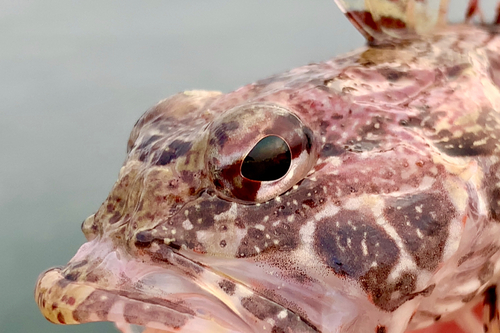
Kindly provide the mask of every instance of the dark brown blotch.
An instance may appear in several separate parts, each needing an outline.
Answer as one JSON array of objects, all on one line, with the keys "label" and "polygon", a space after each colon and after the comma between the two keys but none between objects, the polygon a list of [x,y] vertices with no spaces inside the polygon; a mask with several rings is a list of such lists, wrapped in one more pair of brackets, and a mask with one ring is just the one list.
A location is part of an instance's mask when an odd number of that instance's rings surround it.
[{"label": "dark brown blotch", "polygon": [[189,214],[187,216],[190,222],[194,225],[196,230],[205,230],[209,228],[213,227],[215,221],[213,217],[229,210],[231,206],[230,202],[218,198],[214,198],[211,200],[203,200],[198,203],[199,206],[193,205],[187,209]]},{"label": "dark brown blotch", "polygon": [[488,201],[489,205],[490,217],[494,220],[498,222],[500,222],[500,188],[493,184],[491,184],[491,181],[488,181],[487,185]]},{"label": "dark brown blotch", "polygon": [[344,153],[346,151],[341,147],[331,143],[326,143],[323,147],[320,154],[322,158],[323,157],[338,156]]},{"label": "dark brown blotch", "polygon": [[[490,77],[495,85],[500,89],[500,55],[492,50],[488,50],[486,53],[489,61],[490,63],[489,69],[489,73]],[[498,12],[497,20],[500,20],[500,6]],[[496,24],[500,24],[500,21],[499,23]]]},{"label": "dark brown blotch", "polygon": [[369,294],[375,305],[386,311],[393,311],[405,302],[421,294],[426,295],[431,294],[434,285],[420,292],[415,292],[416,282],[416,275],[412,272],[404,272],[393,282],[389,282],[388,278],[399,257],[399,251],[393,239],[382,229],[377,224],[373,216],[365,215],[358,211],[342,210],[334,216],[326,218],[319,222],[315,235],[315,249],[323,260],[336,274],[358,280],[365,291]]},{"label": "dark brown blotch", "polygon": [[154,237],[151,230],[143,230],[145,231],[141,231],[136,234],[136,239],[135,244],[136,246],[141,248],[145,247],[149,247],[154,240],[155,240],[155,235]]},{"label": "dark brown blotch", "polygon": [[223,147],[229,138],[229,132],[231,132],[239,128],[239,123],[236,121],[231,121],[229,122],[220,124],[214,131],[214,137],[215,138],[211,139],[210,144],[216,144],[221,147]]},{"label": "dark brown blotch", "polygon": [[393,68],[387,67],[383,67],[378,70],[380,74],[384,76],[389,82],[395,82],[402,78],[407,77],[409,76],[407,72],[401,71],[399,71]]},{"label": "dark brown blotch", "polygon": [[236,287],[235,283],[232,282],[228,280],[221,280],[223,281],[219,282],[219,286],[224,292],[230,296],[233,296],[235,292]]},{"label": "dark brown blotch", "polygon": [[497,293],[496,291],[497,287],[496,285],[492,285],[485,290],[484,295],[484,301],[485,311],[487,307],[489,310],[488,316],[490,323],[497,315],[498,317],[497,300]]},{"label": "dark brown blotch", "polygon": [[359,279],[365,290],[370,293],[374,304],[383,310],[392,312],[408,301],[423,293],[428,294],[433,291],[434,286],[421,292],[415,292],[416,278],[415,274],[408,272],[404,272],[393,282],[388,282],[388,275],[390,272],[387,267],[378,271],[372,270]]},{"label": "dark brown blotch", "polygon": [[[242,240],[237,252],[240,257],[250,257],[258,255],[260,253],[271,251],[290,251],[298,247],[300,238],[299,237],[299,230],[301,224],[293,222],[294,223],[282,222],[273,227],[271,223],[267,223],[264,231],[254,228],[249,228],[246,236]],[[278,244],[274,244],[274,240],[278,240]],[[265,237],[266,233],[270,238]],[[255,248],[259,248],[259,251]]]},{"label": "dark brown blotch", "polygon": [[120,220],[122,216],[120,213],[121,212],[116,212],[110,217],[109,222],[109,224],[114,224],[120,221]]},{"label": "dark brown blotch", "polygon": [[64,276],[65,279],[72,282],[77,281],[80,276],[81,276],[81,272],[73,270],[72,270],[68,272],[70,273],[66,273]]},{"label": "dark brown blotch", "polygon": [[417,265],[421,268],[432,270],[436,269],[441,261],[442,256],[445,244],[448,237],[448,226],[457,214],[454,206],[445,194],[439,192],[408,195],[397,199],[392,202],[388,202],[388,207],[384,212],[387,221],[393,226],[404,241],[407,249],[414,259]]},{"label": "dark brown blotch", "polygon": [[[498,141],[485,132],[474,133],[470,132],[463,133],[460,137],[452,137],[450,132],[447,130],[442,130],[436,135],[439,137],[445,137],[446,140],[436,142],[436,146],[442,151],[451,156],[472,156],[489,155],[496,149],[495,145]],[[478,145],[473,143],[482,141],[486,139],[485,143]]]},{"label": "dark brown blotch", "polygon": [[151,145],[157,141],[161,138],[163,137],[159,135],[153,135],[146,140],[140,143],[137,147],[138,151],[139,150],[143,149]]},{"label": "dark brown blotch", "polygon": [[192,146],[192,142],[186,142],[179,140],[175,140],[169,144],[168,149],[164,150],[160,155],[157,161],[156,160],[156,165],[166,165],[170,163],[179,157],[183,156],[190,150]]},{"label": "dark brown blotch", "polygon": [[446,75],[450,78],[455,78],[463,73],[464,70],[471,67],[471,64],[469,63],[464,63],[462,64],[454,65],[446,68]]},{"label": "dark brown blotch", "polygon": [[[356,211],[342,210],[333,217],[326,218],[319,222],[315,235],[315,244],[316,250],[330,268],[336,273],[343,276],[347,276],[357,279],[361,277],[371,270],[375,272],[388,269],[396,262],[399,256],[398,249],[393,240],[381,229],[376,224],[374,218]],[[366,246],[366,256],[363,248],[363,241]],[[372,263],[376,263],[377,267],[371,269]],[[387,275],[389,272],[379,272],[383,275]]]},{"label": "dark brown blotch", "polygon": [[488,261],[483,265],[478,274],[478,278],[482,285],[488,282],[492,277],[494,273],[494,264]]},{"label": "dark brown blotch", "polygon": [[107,319],[107,316],[112,306],[116,301],[118,296],[99,290],[95,290],[81,303],[73,313],[74,319],[79,322],[88,322],[92,314],[96,315],[98,319],[102,321]]},{"label": "dark brown blotch", "polygon": [[244,298],[241,301],[242,306],[260,320],[264,320],[266,318],[274,318],[281,311],[281,307],[274,303],[260,296],[256,295]]},{"label": "dark brown blotch", "polygon": [[149,304],[147,310],[144,306],[145,303],[139,302],[126,303],[123,311],[123,315],[126,322],[138,325],[145,326],[149,323],[154,322],[160,323],[177,330],[184,326],[188,320],[187,316],[172,309]]},{"label": "dark brown blotch", "polygon": [[66,322],[64,318],[64,316],[60,311],[57,316],[57,318],[59,322],[59,323],[64,324],[66,324]]}]

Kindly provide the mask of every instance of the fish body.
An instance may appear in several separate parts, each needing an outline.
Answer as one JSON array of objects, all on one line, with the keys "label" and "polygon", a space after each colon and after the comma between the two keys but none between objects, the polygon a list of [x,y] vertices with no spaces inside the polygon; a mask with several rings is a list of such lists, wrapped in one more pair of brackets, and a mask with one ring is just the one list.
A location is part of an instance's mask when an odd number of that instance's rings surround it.
[{"label": "fish body", "polygon": [[94,321],[113,321],[122,332],[131,332],[136,325],[146,328],[144,332],[353,332],[400,333],[455,319],[465,331],[484,326],[469,314],[473,307],[485,301],[488,312],[483,325],[497,328],[496,285],[500,277],[500,35],[498,26],[449,25],[440,27],[438,18],[430,32],[411,27],[388,33],[383,29],[365,29],[368,13],[374,22],[384,21],[368,11],[361,16],[342,4],[350,19],[365,17],[357,24],[368,37],[369,46],[325,62],[307,65],[258,81],[226,94],[208,91],[186,91],[165,99],[145,113],[134,126],[128,142],[128,156],[106,201],[81,225],[87,241],[66,266],[48,270],[39,277],[34,295],[44,316],[53,323],[76,324]]}]

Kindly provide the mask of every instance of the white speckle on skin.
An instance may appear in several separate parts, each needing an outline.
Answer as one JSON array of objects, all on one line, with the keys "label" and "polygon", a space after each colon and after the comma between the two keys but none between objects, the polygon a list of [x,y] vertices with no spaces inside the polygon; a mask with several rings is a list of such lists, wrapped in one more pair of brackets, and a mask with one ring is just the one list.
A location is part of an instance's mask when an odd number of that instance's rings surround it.
[{"label": "white speckle on skin", "polygon": [[279,319],[283,319],[287,317],[287,312],[286,310],[282,310],[282,311],[278,313],[277,318]]},{"label": "white speckle on skin", "polygon": [[160,246],[156,243],[152,243],[150,246],[150,250],[153,252],[156,252],[160,250]]},{"label": "white speckle on skin", "polygon": [[266,322],[267,322],[272,326],[276,325],[275,324],[275,320],[272,318],[266,318]]},{"label": "white speckle on skin", "polygon": [[423,235],[420,229],[417,228],[416,231],[417,236],[421,239],[423,239]]},{"label": "white speckle on skin", "polygon": [[422,213],[423,209],[422,211],[422,206],[424,205],[418,205],[420,206],[415,206],[415,208],[416,212],[421,213]]},{"label": "white speckle on skin", "polygon": [[265,230],[265,226],[261,224],[257,224],[256,226],[255,224],[255,228],[262,231]]},{"label": "white speckle on skin", "polygon": [[292,222],[294,221],[295,217],[295,215],[291,215],[287,217],[287,221],[291,223]]},{"label": "white speckle on skin", "polygon": [[366,239],[364,239],[361,241],[361,245],[363,253],[364,256],[368,256],[368,251],[366,243]]},{"label": "white speckle on skin", "polygon": [[314,215],[314,218],[319,221],[320,220],[326,217],[331,217],[337,214],[340,209],[338,206],[331,204],[327,204],[329,205],[325,205],[323,209]]},{"label": "white speckle on skin", "polygon": [[193,225],[189,219],[187,219],[183,221],[182,226],[185,230],[191,230],[193,229]]},{"label": "white speckle on skin", "polygon": [[473,146],[478,146],[486,144],[489,138],[490,137],[486,137],[480,140],[476,141],[473,142]]},{"label": "white speckle on skin", "polygon": [[315,222],[313,221],[308,221],[305,225],[300,228],[299,234],[301,239],[304,244],[313,244],[314,240],[313,236],[315,231]]},{"label": "white speckle on skin", "polygon": [[357,230],[357,226],[354,224],[353,224],[351,220],[348,220],[347,223],[350,227],[351,225],[351,228],[355,231]]}]

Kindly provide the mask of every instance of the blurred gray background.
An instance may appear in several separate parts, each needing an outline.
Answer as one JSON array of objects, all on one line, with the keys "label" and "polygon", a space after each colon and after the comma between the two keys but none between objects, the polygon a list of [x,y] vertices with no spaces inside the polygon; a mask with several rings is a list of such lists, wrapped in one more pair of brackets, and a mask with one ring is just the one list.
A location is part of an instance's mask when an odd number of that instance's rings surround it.
[{"label": "blurred gray background", "polygon": [[232,0],[138,1],[0,0],[0,312],[0,332],[44,333],[71,332],[117,332],[110,323],[72,326],[58,326],[48,323],[39,312],[33,298],[33,289],[38,274],[52,266],[65,264],[85,240],[80,230],[81,221],[98,208],[107,195],[125,158],[126,141],[133,124],[143,112],[158,101],[177,92],[189,89],[203,89],[229,91],[275,73],[316,61],[321,61],[363,45],[363,40],[342,15],[332,0]]},{"label": "blurred gray background", "polygon": [[0,312],[0,333],[21,332],[116,332],[110,323],[73,326],[58,326],[48,323],[39,312],[33,298],[33,289],[38,274],[52,266],[65,264],[84,241],[80,228],[81,222],[98,208],[107,195],[125,158],[125,146],[131,128],[140,115],[159,100],[180,91],[191,89],[219,90],[227,92],[275,73],[312,62],[321,61],[363,45],[363,40],[343,16],[332,0],[235,0],[133,1],[89,0],[83,1],[61,0],[0,0]]}]

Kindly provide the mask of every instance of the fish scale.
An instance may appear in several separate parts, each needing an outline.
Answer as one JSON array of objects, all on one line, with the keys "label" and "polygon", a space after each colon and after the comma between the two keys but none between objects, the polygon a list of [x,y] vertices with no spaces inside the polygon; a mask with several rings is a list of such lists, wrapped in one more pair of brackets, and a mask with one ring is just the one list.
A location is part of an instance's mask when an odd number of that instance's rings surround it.
[{"label": "fish scale", "polygon": [[[344,56],[290,70],[230,92],[187,91],[165,99],[146,112],[134,126],[128,142],[128,156],[109,195],[97,212],[86,219],[81,228],[88,240],[66,266],[52,269],[40,274],[34,294],[43,316],[57,324],[75,324],[97,321],[112,321],[124,333],[141,330],[145,333],[174,332],[339,332],[401,333],[408,330],[480,332],[499,332],[497,281],[500,276],[500,32],[497,18],[494,25],[446,25],[445,15],[450,1],[382,0],[338,0],[340,8],[367,39],[369,45]],[[480,2],[471,0],[465,17],[469,23],[481,17]]]}]

